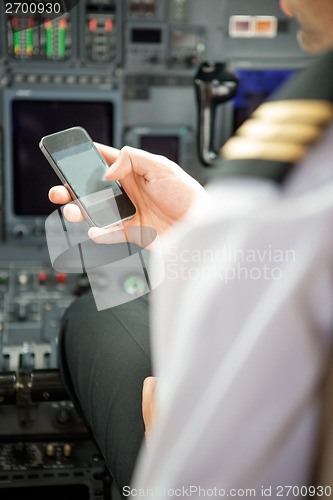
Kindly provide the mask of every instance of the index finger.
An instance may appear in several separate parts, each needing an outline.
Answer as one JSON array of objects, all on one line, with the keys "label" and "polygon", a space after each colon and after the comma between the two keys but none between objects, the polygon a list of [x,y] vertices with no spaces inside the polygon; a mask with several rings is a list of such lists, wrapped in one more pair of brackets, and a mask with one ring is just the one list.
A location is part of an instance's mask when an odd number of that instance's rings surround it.
[{"label": "index finger", "polygon": [[69,203],[73,200],[72,199],[69,192],[66,187],[62,185],[57,185],[59,186],[54,186],[49,190],[49,194],[48,195],[51,202],[55,204],[59,204],[61,205]]}]

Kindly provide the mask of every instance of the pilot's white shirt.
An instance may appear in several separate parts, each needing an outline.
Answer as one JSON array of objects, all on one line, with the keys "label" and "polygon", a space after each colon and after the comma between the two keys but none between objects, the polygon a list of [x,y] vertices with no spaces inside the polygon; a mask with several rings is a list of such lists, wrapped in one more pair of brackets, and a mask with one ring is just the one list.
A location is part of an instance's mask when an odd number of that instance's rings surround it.
[{"label": "pilot's white shirt", "polygon": [[[152,343],[154,375],[158,376],[158,420],[148,452],[141,454],[132,487],[132,497],[143,496],[159,499],[174,496],[194,498],[228,496],[287,497],[287,487],[307,487],[311,485],[320,415],[320,387],[331,350],[333,326],[333,127],[329,127],[322,139],[292,174],[282,189],[266,181],[225,179],[206,186],[212,201],[194,205],[188,218],[167,234],[164,241],[164,282],[153,294]],[[292,497],[302,494],[297,488],[288,494]]]}]

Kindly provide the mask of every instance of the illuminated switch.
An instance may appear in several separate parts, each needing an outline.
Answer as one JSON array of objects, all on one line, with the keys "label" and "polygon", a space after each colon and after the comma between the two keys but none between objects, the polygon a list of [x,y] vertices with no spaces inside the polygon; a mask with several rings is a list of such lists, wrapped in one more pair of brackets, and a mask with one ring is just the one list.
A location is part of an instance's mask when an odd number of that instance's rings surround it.
[{"label": "illuminated switch", "polygon": [[67,443],[65,443],[63,447],[63,452],[64,456],[68,458],[72,455],[73,451],[73,446],[71,444]]},{"label": "illuminated switch", "polygon": [[53,443],[48,443],[46,447],[46,455],[49,457],[54,457],[55,455],[55,447]]},{"label": "illuminated switch", "polygon": [[229,22],[229,36],[233,38],[250,38],[254,36],[255,32],[254,28],[255,20],[252,16],[235,15],[230,17]]},{"label": "illuminated switch", "polygon": [[64,284],[67,280],[67,275],[64,273],[57,273],[56,278],[57,283],[60,284]]},{"label": "illuminated switch", "polygon": [[47,280],[47,274],[44,272],[42,271],[38,273],[38,282],[41,284],[45,284]]},{"label": "illuminated switch", "polygon": [[107,19],[106,18],[104,25],[106,33],[107,32],[111,32],[113,28],[113,22],[111,18]]},{"label": "illuminated switch", "polygon": [[89,21],[89,31],[94,32],[96,31],[97,27],[97,19],[95,18],[91,18]]},{"label": "illuminated switch", "polygon": [[20,286],[27,286],[29,281],[29,279],[28,275],[24,273],[20,273],[17,278],[18,282]]},{"label": "illuminated switch", "polygon": [[278,24],[277,22],[277,18],[273,16],[258,16],[256,17],[255,18],[255,37],[271,38],[275,38],[277,35],[277,28]]}]

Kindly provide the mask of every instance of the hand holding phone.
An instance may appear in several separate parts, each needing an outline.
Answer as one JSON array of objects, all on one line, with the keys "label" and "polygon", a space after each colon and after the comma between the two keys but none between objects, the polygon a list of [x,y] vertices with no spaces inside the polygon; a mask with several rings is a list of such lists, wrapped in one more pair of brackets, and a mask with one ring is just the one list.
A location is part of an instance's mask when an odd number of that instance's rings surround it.
[{"label": "hand holding phone", "polygon": [[80,127],[73,127],[68,129],[43,137],[39,145],[41,150],[53,168],[59,178],[69,191],[73,200],[78,204],[83,215],[91,226],[102,228],[111,227],[131,218],[135,215],[136,211],[135,207],[118,181],[108,181],[104,179],[105,174],[109,169],[104,159],[95,146],[87,131]]}]

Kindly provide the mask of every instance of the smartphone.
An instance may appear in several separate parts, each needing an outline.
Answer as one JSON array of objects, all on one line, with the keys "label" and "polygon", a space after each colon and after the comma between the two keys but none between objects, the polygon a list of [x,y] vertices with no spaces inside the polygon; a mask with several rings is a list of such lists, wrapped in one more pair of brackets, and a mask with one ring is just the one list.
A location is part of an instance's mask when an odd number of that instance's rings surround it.
[{"label": "smartphone", "polygon": [[135,215],[136,211],[135,207],[119,182],[103,180],[108,167],[104,159],[95,146],[87,131],[81,127],[77,126],[45,136],[40,140],[39,147],[53,168],[59,178],[69,191],[73,199],[79,206],[85,218],[90,225],[102,228],[113,226],[131,218]]}]

